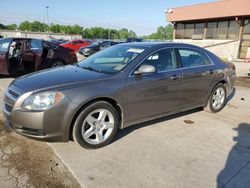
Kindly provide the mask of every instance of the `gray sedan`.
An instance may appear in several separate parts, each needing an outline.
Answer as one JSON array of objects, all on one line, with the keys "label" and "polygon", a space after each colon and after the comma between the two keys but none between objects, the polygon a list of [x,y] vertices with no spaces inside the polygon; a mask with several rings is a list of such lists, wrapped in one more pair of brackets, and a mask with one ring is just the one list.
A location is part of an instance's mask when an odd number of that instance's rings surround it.
[{"label": "gray sedan", "polygon": [[84,148],[98,148],[106,145],[112,141],[118,130],[142,122],[199,107],[205,107],[212,112],[219,112],[226,104],[227,98],[233,91],[235,79],[235,66],[230,63],[224,62],[212,53],[206,50],[192,45],[175,43],[125,43],[108,48],[76,64],[47,70],[21,77],[12,82],[6,91],[3,110],[8,125],[18,133],[32,138],[49,141],[67,141],[71,138]]}]

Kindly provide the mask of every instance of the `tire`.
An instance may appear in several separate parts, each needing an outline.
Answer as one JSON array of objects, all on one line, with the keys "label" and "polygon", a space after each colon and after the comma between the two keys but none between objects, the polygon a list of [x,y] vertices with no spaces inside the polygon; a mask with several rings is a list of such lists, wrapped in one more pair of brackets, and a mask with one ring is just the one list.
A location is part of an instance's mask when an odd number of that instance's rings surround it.
[{"label": "tire", "polygon": [[95,103],[91,104],[82,110],[76,119],[74,124],[72,133],[74,141],[78,143],[82,147],[89,149],[96,149],[104,146],[108,144],[112,141],[116,134],[118,130],[119,126],[119,116],[116,110],[110,103],[104,101],[100,101]]},{"label": "tire", "polygon": [[227,101],[227,97],[226,88],[224,84],[220,83],[216,85],[216,86],[213,90],[210,96],[206,108],[205,106],[205,110],[212,113],[216,113],[222,110],[225,106]]},{"label": "tire", "polygon": [[65,62],[63,60],[59,59],[56,59],[52,60],[53,61],[49,64],[49,68],[53,68],[60,67],[65,65]]}]

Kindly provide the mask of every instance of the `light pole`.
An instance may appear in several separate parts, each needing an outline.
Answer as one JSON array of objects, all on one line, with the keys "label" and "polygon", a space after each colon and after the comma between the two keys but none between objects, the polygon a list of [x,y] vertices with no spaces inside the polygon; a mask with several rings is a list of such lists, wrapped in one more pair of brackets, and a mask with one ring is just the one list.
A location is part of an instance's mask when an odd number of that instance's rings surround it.
[{"label": "light pole", "polygon": [[49,31],[49,6],[46,6],[47,12],[47,26],[48,24],[47,28],[48,33]]}]

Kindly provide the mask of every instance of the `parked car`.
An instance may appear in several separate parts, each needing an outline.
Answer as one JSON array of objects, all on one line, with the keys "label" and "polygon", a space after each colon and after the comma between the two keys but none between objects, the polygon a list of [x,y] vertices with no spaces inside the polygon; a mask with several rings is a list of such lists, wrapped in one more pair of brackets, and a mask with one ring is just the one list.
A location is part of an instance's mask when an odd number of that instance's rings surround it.
[{"label": "parked car", "polygon": [[42,69],[54,67],[61,66],[68,64],[73,64],[77,62],[77,58],[75,53],[73,50],[65,48],[49,42],[37,39],[21,38],[7,38],[0,40],[0,74],[7,75],[31,72]]},{"label": "parked car", "polygon": [[78,52],[81,47],[88,46],[91,44],[90,41],[82,40],[72,40],[67,42],[59,45],[61,45],[61,46],[72,49],[76,52]]},{"label": "parked car", "polygon": [[52,43],[56,44],[60,45],[58,44],[63,44],[67,42],[68,42],[68,40],[60,39],[56,40],[58,39],[54,39],[50,40],[47,40]]},{"label": "parked car", "polygon": [[118,44],[117,42],[111,41],[99,41],[97,42],[96,42],[86,47],[81,47],[79,51],[79,53],[85,56],[86,57],[91,55],[99,51],[107,48],[116,44]]},{"label": "parked car", "polygon": [[21,77],[12,82],[5,93],[5,97],[3,111],[9,125],[18,133],[32,138],[50,141],[68,141],[71,137],[80,145],[87,148],[98,148],[104,146],[112,141],[118,130],[142,122],[199,107],[205,107],[212,112],[218,112],[223,109],[227,102],[227,98],[233,91],[235,79],[235,66],[230,63],[226,63],[210,52],[202,48],[191,45],[178,43],[126,43],[113,46],[91,56],[76,64],[47,70]]},{"label": "parked car", "polygon": [[125,41],[128,43],[133,42],[143,42],[143,39],[139,38],[129,38]]}]

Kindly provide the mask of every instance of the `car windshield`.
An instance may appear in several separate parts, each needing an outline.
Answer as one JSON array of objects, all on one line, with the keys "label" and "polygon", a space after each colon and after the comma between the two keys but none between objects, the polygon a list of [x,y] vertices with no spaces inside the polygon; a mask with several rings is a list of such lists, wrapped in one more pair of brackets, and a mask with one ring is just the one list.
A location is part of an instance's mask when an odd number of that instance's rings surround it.
[{"label": "car windshield", "polygon": [[1,39],[0,42],[0,51],[5,52],[9,51],[8,50],[8,46],[9,48],[10,43],[12,40],[8,38],[6,39]]},{"label": "car windshield", "polygon": [[98,45],[102,42],[101,41],[97,41],[93,43],[91,44],[93,45]]},{"label": "car windshield", "polygon": [[109,73],[114,74],[112,73],[116,73],[120,71],[125,67],[134,59],[141,53],[146,49],[142,47],[129,46],[123,45],[116,45],[118,46],[113,46],[93,55],[86,59],[79,62],[78,65],[79,67],[87,69],[98,72]]}]

